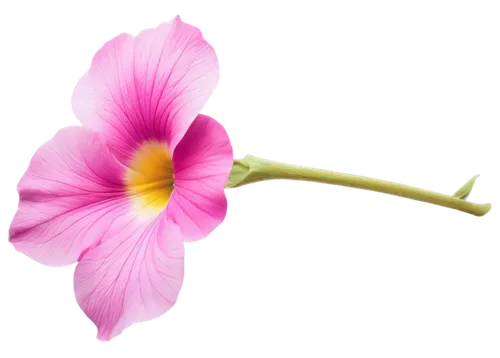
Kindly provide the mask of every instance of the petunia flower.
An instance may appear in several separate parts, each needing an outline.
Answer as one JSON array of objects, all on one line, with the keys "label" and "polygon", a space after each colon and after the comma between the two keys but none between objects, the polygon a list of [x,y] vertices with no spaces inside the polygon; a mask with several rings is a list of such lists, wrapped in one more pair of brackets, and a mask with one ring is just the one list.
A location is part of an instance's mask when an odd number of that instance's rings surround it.
[{"label": "petunia flower", "polygon": [[97,326],[99,339],[108,341],[133,323],[153,319],[170,309],[175,303],[183,282],[184,264],[183,242],[202,239],[218,226],[225,217],[227,205],[224,189],[233,163],[232,148],[224,128],[213,119],[199,113],[216,86],[219,76],[218,61],[214,50],[204,39],[200,31],[176,18],[172,21],[142,32],[137,36],[122,34],[108,42],[96,53],[89,70],[77,84],[72,99],[73,111],[83,126],[63,128],[36,152],[18,187],[20,198],[19,207],[10,228],[10,240],[18,250],[44,265],[63,266],[77,262],[74,278],[74,287],[78,303],[85,313]]},{"label": "petunia flower", "polygon": [[490,210],[491,204],[477,204],[466,201],[477,177],[473,177],[452,196],[376,179],[274,162],[252,156],[234,161],[230,141],[223,127],[213,119],[199,113],[216,86],[219,75],[218,61],[214,50],[203,38],[199,30],[176,17],[171,21],[144,31],[135,37],[123,33],[107,43],[94,56],[90,69],[77,84],[72,101],[74,113],[83,125],[64,128],[37,150],[18,186],[20,202],[9,232],[10,240],[16,249],[44,265],[65,266],[77,262],[74,278],[74,288],[78,304],[97,327],[99,340],[109,340],[134,323],[155,318],[169,310],[175,303],[182,285],[184,269],[184,243],[204,238],[224,220],[227,207],[224,189],[272,179],[306,180],[370,190],[426,202],[481,216]]}]

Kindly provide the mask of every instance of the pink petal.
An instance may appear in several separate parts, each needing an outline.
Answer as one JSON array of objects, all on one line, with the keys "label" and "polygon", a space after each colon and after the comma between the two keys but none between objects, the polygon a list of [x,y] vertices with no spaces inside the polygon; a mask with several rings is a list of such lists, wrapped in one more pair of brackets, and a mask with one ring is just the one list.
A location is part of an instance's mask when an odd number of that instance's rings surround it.
[{"label": "pink petal", "polygon": [[180,226],[185,241],[194,241],[204,238],[224,220],[227,208],[227,203],[224,191],[233,163],[233,155],[230,140],[224,128],[215,120],[205,115],[199,115],[193,123],[182,140],[177,147],[173,157],[175,184],[175,188],[167,207],[167,216]]},{"label": "pink petal", "polygon": [[116,216],[117,212],[126,204],[121,179],[124,171],[122,167],[111,154],[101,134],[82,127],[68,127],[59,131],[52,139],[37,150],[26,172],[18,184],[20,199],[18,210],[14,218],[9,231],[10,240],[17,249],[40,263],[53,266],[67,265],[75,262],[83,251],[99,242]]},{"label": "pink petal", "polygon": [[75,271],[74,284],[77,301],[88,317],[94,322],[98,329],[98,340],[109,340],[119,334],[131,324],[152,319],[164,313],[174,305],[182,285],[184,265],[184,248],[178,227],[163,215],[147,222],[140,222],[135,215],[131,214],[119,218],[112,226],[101,244],[85,253]]},{"label": "pink petal", "polygon": [[75,88],[72,101],[74,113],[84,125],[105,133],[113,153],[124,163],[130,158],[137,146],[147,140],[166,141],[172,152],[215,88],[219,78],[218,61],[214,50],[203,38],[201,32],[196,28],[183,22],[177,16],[172,21],[142,32],[136,37],[127,34],[123,34],[106,43],[95,55],[90,70],[84,75]]}]

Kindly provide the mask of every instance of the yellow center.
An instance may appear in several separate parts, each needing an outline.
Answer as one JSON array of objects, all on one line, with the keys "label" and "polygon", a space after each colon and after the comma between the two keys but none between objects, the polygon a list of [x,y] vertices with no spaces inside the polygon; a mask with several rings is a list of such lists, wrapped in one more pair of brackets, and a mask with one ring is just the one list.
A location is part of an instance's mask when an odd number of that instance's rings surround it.
[{"label": "yellow center", "polygon": [[174,176],[172,160],[167,145],[154,141],[148,141],[141,145],[134,155],[128,166],[125,179],[127,191],[133,200],[134,204],[137,209],[145,210],[156,215],[164,209],[169,199],[174,188]]}]

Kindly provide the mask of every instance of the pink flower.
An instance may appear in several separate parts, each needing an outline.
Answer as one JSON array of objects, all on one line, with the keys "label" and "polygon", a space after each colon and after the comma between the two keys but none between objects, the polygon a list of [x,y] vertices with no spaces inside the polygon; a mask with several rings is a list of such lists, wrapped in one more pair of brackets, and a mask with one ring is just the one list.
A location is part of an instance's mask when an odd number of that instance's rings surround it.
[{"label": "pink flower", "polygon": [[184,242],[202,239],[218,226],[225,217],[227,206],[224,190],[233,162],[231,143],[223,127],[213,119],[199,113],[216,86],[219,74],[217,57],[212,47],[204,40],[200,31],[176,18],[172,21],[142,32],[136,37],[123,33],[107,43],[96,53],[89,70],[76,85],[72,101],[73,111],[84,126],[63,128],[48,142],[38,149],[18,186],[20,198],[19,207],[10,228],[10,240],[19,251],[44,265],[61,266],[77,263],[74,279],[74,287],[78,304],[97,326],[99,340],[109,340],[134,323],[159,317],[174,305],[182,285],[184,265]]}]

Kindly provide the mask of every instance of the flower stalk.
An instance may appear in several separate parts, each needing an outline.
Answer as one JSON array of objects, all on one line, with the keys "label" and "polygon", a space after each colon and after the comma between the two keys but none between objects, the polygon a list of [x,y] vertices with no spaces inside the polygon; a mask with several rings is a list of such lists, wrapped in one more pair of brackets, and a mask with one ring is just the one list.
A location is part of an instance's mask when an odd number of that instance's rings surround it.
[{"label": "flower stalk", "polygon": [[275,179],[285,179],[316,182],[351,187],[394,195],[437,205],[457,210],[477,216],[484,216],[491,208],[491,204],[479,204],[466,201],[478,175],[475,176],[465,184],[453,195],[442,194],[410,186],[377,179],[354,175],[275,162],[253,156],[248,155],[242,159],[234,161],[233,167],[226,188],[234,188],[256,182]]}]

